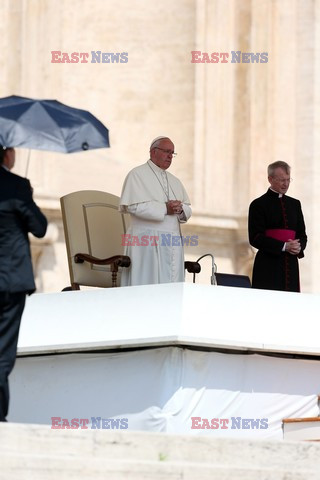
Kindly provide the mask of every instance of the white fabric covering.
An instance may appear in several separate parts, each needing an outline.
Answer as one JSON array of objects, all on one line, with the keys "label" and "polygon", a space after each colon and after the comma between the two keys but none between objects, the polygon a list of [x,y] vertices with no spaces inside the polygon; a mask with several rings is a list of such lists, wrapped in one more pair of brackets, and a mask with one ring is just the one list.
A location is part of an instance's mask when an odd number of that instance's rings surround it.
[{"label": "white fabric covering", "polygon": [[[317,395],[320,391],[320,362],[311,360],[301,360],[252,355],[243,355],[198,351],[175,347],[167,347],[127,352],[72,354],[19,358],[11,377],[11,401],[9,421],[51,424],[51,417],[74,418],[128,418],[128,429],[225,437],[261,439],[282,439],[282,418],[315,416],[319,414]],[[191,417],[230,419],[237,416],[243,419],[268,419],[268,429],[191,429]]]}]

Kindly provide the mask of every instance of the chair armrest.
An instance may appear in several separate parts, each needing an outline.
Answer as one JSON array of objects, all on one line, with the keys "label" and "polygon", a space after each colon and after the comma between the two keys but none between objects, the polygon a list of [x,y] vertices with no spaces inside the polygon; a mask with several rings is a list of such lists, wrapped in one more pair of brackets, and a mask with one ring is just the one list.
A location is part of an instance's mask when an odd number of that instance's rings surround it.
[{"label": "chair armrest", "polygon": [[92,264],[101,265],[113,265],[116,267],[128,267],[132,264],[131,263],[130,257],[122,255],[118,255],[111,257],[103,259],[87,254],[81,253],[77,253],[74,258],[75,263],[79,263],[88,262]]},{"label": "chair armrest", "polygon": [[131,261],[129,257],[122,255],[118,255],[111,257],[103,259],[95,257],[89,254],[77,253],[74,258],[75,263],[84,263],[85,261],[91,264],[102,265],[111,265],[112,279],[112,287],[116,287],[118,267],[128,267],[131,265]]}]

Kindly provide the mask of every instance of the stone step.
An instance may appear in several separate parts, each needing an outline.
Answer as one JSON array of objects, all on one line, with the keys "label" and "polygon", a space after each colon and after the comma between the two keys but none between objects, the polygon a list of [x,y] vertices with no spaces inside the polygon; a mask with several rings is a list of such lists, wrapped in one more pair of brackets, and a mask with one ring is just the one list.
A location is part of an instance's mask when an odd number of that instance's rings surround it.
[{"label": "stone step", "polygon": [[146,479],[227,480],[318,480],[320,469],[320,444],[311,442],[276,442],[223,439],[215,439],[210,437],[184,436],[141,432],[93,430],[53,430],[43,425],[0,424],[0,479],[11,480],[66,480],[75,479],[142,480]]}]

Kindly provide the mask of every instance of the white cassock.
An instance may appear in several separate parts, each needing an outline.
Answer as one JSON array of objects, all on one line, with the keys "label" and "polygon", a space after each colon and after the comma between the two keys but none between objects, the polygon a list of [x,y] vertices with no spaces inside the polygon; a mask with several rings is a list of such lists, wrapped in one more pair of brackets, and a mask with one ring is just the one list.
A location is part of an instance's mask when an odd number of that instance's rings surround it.
[{"label": "white cassock", "polygon": [[[180,223],[185,223],[191,215],[190,201],[184,187],[178,178],[166,171],[161,169],[149,159],[146,163],[131,170],[125,179],[120,200],[119,211],[130,214],[131,222],[125,240],[126,245],[124,254],[129,256],[131,260],[131,267],[122,270],[121,279],[121,286],[155,284],[161,283],[184,282],[184,262],[183,241],[180,230]],[[167,215],[166,202],[170,200],[180,200],[183,204],[183,212],[179,215]]]}]

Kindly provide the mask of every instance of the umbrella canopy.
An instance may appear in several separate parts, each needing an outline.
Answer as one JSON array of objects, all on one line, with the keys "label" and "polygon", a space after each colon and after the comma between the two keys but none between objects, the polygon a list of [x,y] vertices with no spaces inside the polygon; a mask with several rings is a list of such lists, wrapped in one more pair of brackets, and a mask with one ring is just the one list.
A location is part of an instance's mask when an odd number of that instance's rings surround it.
[{"label": "umbrella canopy", "polygon": [[94,116],[90,112],[68,106],[55,100],[39,100],[16,96],[10,96],[0,99],[0,144],[9,147],[23,147],[31,149],[54,151],[65,153],[70,153],[84,150],[110,147],[107,128]]}]

